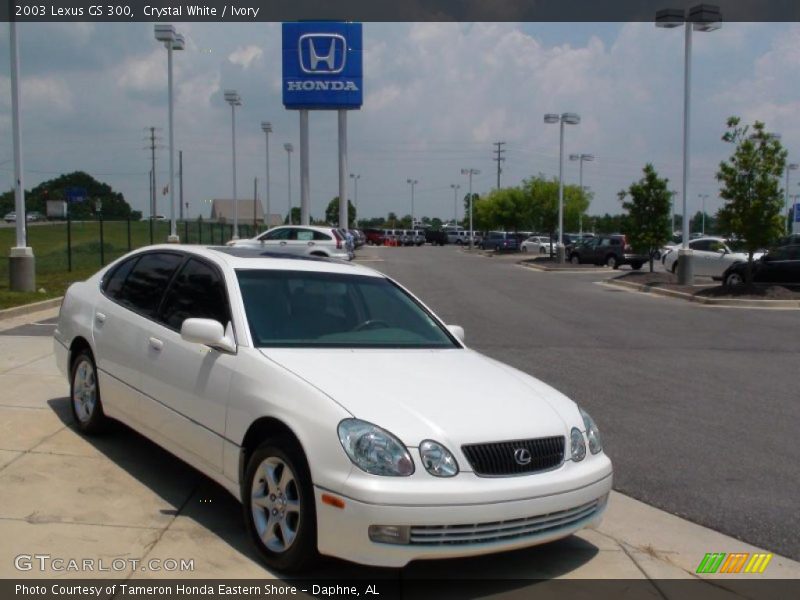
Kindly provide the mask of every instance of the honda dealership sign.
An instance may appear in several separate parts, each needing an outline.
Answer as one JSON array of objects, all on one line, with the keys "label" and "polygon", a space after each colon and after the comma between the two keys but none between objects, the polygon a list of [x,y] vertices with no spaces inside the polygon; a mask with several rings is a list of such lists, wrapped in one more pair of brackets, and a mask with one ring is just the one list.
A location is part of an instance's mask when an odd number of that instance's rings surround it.
[{"label": "honda dealership sign", "polygon": [[361,107],[363,95],[362,62],[362,27],[360,23],[322,22],[293,22],[283,24],[282,40],[283,50],[283,103],[287,109],[356,109]]}]

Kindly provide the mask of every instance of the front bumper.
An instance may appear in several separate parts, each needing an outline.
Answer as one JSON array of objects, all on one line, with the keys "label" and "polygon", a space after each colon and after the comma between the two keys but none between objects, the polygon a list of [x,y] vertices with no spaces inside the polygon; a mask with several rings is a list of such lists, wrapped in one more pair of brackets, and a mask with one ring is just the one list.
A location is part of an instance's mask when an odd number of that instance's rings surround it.
[{"label": "front bumper", "polygon": [[[408,502],[381,503],[382,493],[374,487],[368,501],[355,499],[347,495],[315,486],[319,552],[361,564],[399,568],[413,560],[463,557],[499,552],[541,544],[568,536],[585,527],[598,524],[604,513],[613,478],[610,462],[604,454],[592,458],[593,467],[577,469],[576,478],[556,477],[554,486],[540,485],[558,471],[521,477],[495,478],[480,478],[471,473],[463,473],[458,476],[466,478],[467,488],[483,483],[494,490],[493,498],[454,490],[450,498],[435,493],[435,502],[425,500],[433,497],[423,491],[414,502],[414,494],[407,494]],[[368,533],[370,525],[411,526],[409,543],[399,544],[373,542]],[[345,507],[341,509],[322,502],[322,494],[344,495]],[[519,497],[520,482],[526,479],[538,481],[529,497]],[[394,494],[388,494],[392,502]]]}]

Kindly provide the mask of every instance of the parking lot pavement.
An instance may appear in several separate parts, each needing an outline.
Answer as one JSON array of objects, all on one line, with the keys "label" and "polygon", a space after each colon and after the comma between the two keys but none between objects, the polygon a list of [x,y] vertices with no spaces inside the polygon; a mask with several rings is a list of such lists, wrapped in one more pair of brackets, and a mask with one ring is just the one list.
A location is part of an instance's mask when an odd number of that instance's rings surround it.
[{"label": "parking lot pavement", "polygon": [[[69,407],[68,387],[55,368],[49,336],[0,336],[0,538],[0,578],[49,576],[86,577],[86,572],[16,571],[13,558],[21,554],[46,554],[52,557],[102,560],[107,566],[115,559],[123,559],[122,570],[90,573],[92,577],[126,577],[134,574],[132,560],[136,560],[136,577],[253,578],[276,577],[261,566],[244,530],[239,503],[215,483],[139,435],[120,425],[104,436],[86,438],[75,431]],[[665,579],[691,577],[706,552],[755,552],[759,549],[687,521],[615,492],[611,497],[607,515],[600,527],[545,546],[491,556],[414,563],[401,570],[373,569],[326,559],[315,574],[324,577],[462,578],[466,572],[488,579],[587,578]],[[800,578],[800,564],[776,555],[762,578]],[[193,560],[193,571],[141,571],[142,561]],[[31,316],[34,321],[43,323],[51,314]],[[714,575],[714,586],[725,585],[721,575]],[[498,592],[506,590],[506,584],[498,580]],[[9,329],[9,323],[0,323],[0,329]]]}]

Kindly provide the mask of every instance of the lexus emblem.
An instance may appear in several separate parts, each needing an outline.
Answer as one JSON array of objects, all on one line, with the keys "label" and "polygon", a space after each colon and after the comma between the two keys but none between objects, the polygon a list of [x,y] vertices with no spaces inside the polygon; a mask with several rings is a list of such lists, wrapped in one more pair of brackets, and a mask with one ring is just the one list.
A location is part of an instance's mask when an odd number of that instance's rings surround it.
[{"label": "lexus emblem", "polygon": [[525,448],[517,448],[514,452],[514,458],[517,464],[522,465],[528,465],[531,461],[531,454],[529,450]]}]

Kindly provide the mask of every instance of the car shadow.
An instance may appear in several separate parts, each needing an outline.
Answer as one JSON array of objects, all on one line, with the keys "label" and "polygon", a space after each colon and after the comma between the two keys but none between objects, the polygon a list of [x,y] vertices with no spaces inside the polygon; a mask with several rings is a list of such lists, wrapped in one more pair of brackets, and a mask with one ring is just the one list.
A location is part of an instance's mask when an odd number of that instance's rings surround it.
[{"label": "car shadow", "polygon": [[[587,563],[600,551],[595,545],[579,537],[570,537],[541,546],[476,557],[413,562],[401,569],[380,568],[358,565],[330,557],[323,557],[313,571],[308,572],[302,579],[329,580],[394,580],[405,597],[429,596],[435,589],[437,597],[447,597],[451,591],[460,598],[470,598],[523,589],[540,581],[565,575]],[[162,514],[189,518],[222,540],[238,553],[259,565],[260,559],[249,538],[243,522],[241,504],[220,485],[138,433],[121,423],[113,421],[109,431],[100,435],[81,437],[90,445],[173,507],[161,510]],[[65,425],[76,431],[68,397],[49,399],[47,404]],[[277,579],[289,582],[297,579],[272,572]],[[454,588],[451,583],[457,580],[461,583]],[[427,586],[416,591],[416,584]],[[264,577],[271,573],[264,567]]]}]

